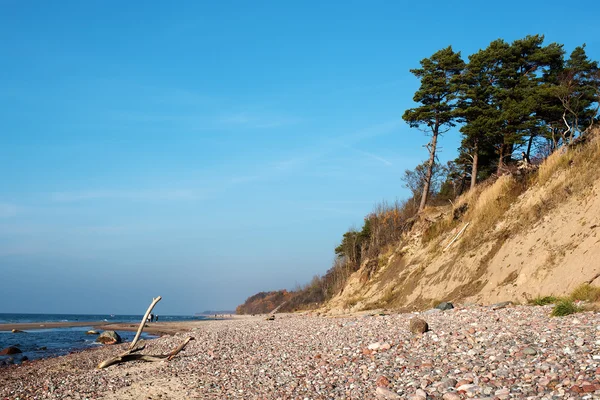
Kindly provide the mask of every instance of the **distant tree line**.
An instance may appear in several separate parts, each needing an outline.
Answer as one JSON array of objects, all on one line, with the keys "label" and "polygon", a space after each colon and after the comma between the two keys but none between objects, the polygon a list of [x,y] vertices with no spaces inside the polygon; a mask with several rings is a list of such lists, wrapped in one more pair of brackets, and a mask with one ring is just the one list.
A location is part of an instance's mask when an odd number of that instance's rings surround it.
[{"label": "distant tree line", "polygon": [[[407,170],[402,178],[411,195],[409,199],[391,205],[384,203],[377,205],[374,211],[365,217],[361,230],[353,228],[344,233],[340,244],[335,249],[335,257],[332,267],[322,276],[316,276],[309,284],[290,293],[292,297],[283,309],[287,311],[313,307],[343,291],[348,278],[367,260],[372,260],[387,250],[388,246],[397,242],[405,231],[410,228],[417,214],[429,204],[446,204],[485,179],[506,173],[517,159],[534,160],[544,158],[560,146],[568,146],[598,120],[600,92],[600,70],[597,62],[587,56],[584,44],[575,48],[567,59],[562,44],[552,43],[545,45],[543,35],[534,35],[508,43],[501,39],[491,42],[487,47],[469,56],[467,62],[449,46],[420,61],[420,68],[410,70],[421,82],[413,98],[417,106],[405,111],[402,117],[412,127],[423,131],[430,139],[426,145],[429,153],[428,159],[411,170]],[[441,165],[437,157],[439,137],[457,125],[462,136],[457,159]]]}]

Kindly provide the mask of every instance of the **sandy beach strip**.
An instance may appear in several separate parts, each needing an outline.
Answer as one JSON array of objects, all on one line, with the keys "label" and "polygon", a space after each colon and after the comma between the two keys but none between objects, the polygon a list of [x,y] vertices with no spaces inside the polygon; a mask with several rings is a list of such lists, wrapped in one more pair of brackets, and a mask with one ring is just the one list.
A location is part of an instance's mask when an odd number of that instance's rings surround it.
[{"label": "sandy beach strip", "polygon": [[[74,321],[70,322],[15,323],[4,324],[0,324],[0,331],[5,331],[20,330],[18,331],[34,330],[75,327],[89,326],[97,330],[136,331],[139,327],[139,322],[135,323],[131,322],[125,323],[114,323],[103,321]],[[157,335],[174,334],[180,332],[188,331],[207,321],[208,320],[199,320],[197,321],[176,321],[147,323],[144,329],[144,332]]]},{"label": "sandy beach strip", "polygon": [[[143,332],[155,335],[173,335],[177,333],[185,332],[196,328],[208,320],[199,320],[197,321],[180,321],[147,323],[144,328]],[[93,325],[95,329],[122,331],[137,331],[139,327],[139,323],[104,323],[99,325]]]}]

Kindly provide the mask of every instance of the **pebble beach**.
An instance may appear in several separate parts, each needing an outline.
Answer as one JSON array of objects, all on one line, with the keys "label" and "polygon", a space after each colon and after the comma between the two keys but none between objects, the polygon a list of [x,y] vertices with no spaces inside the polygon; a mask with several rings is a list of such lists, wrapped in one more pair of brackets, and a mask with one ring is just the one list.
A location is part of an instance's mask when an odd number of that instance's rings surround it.
[{"label": "pebble beach", "polygon": [[[308,314],[298,315],[278,314],[273,321],[260,317],[205,322],[173,335],[147,341],[143,354],[167,354],[189,336],[195,337],[182,352],[170,361],[148,363],[136,361],[112,366],[102,370],[94,369],[97,364],[124,351],[128,344],[114,345],[53,358],[0,367],[0,399],[414,399],[537,399],[600,398],[600,315],[592,311],[563,317],[549,317],[551,306],[510,306],[500,309],[478,306],[443,311],[405,314],[345,316],[337,318]],[[416,316],[427,321],[430,331],[421,335],[410,333],[410,320]]]}]

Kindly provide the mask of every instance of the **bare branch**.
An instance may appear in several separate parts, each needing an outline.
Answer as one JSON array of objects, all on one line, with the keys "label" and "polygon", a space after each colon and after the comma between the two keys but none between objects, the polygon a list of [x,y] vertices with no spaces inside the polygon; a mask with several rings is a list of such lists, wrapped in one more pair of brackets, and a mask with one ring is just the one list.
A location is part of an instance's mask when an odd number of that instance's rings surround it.
[{"label": "bare branch", "polygon": [[134,348],[142,332],[148,318],[152,310],[157,303],[162,299],[161,296],[157,296],[159,297],[153,299],[153,300],[142,319],[142,320],[135,336],[129,348],[130,350]]}]

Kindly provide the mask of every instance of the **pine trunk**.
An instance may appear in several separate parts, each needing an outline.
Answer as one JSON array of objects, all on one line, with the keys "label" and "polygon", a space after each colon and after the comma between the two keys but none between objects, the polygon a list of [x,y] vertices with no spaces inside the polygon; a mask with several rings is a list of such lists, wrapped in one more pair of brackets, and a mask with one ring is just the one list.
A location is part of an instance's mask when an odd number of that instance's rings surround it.
[{"label": "pine trunk", "polygon": [[527,153],[526,151],[527,160],[531,159],[530,158],[532,145],[534,137],[534,135],[531,135],[528,142]]},{"label": "pine trunk", "polygon": [[497,170],[497,175],[500,176],[502,172],[504,165],[504,160],[506,145],[504,144],[502,144],[500,148],[499,154],[499,158]]},{"label": "pine trunk", "polygon": [[437,143],[438,133],[437,129],[434,129],[433,135],[431,143],[430,154],[427,172],[422,196],[419,208],[419,212],[422,212],[426,205],[428,198],[435,160],[435,154]]},{"label": "pine trunk", "polygon": [[478,164],[478,142],[475,142],[473,154],[473,161],[471,175],[471,182],[470,187],[471,191],[475,187],[477,182]]}]

